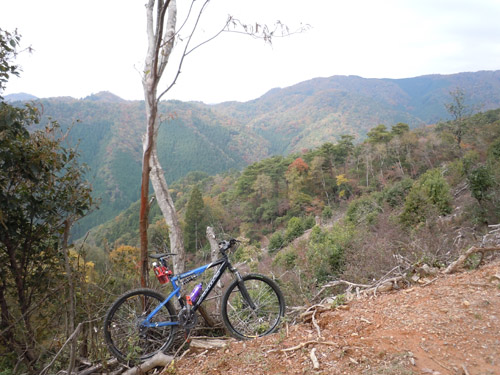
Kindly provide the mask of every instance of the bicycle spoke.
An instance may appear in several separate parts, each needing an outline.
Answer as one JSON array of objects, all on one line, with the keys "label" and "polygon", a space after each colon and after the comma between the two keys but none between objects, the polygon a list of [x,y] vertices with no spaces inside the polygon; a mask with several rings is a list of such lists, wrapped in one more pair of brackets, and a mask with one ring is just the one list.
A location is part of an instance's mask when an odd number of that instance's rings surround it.
[{"label": "bicycle spoke", "polygon": [[[147,316],[162,302],[163,298],[161,295],[154,291],[146,289],[141,289],[124,294],[110,309],[105,320],[105,339],[110,349],[116,357],[122,361],[139,360],[151,357],[155,353],[166,348],[172,342],[174,326],[150,327],[143,326],[142,323]],[[175,320],[170,304],[166,304],[162,309],[157,312],[150,321],[150,323],[161,322],[167,322]]]},{"label": "bicycle spoke", "polygon": [[262,276],[249,276],[244,279],[244,286],[253,305],[254,309],[250,306],[249,301],[244,297],[239,288],[236,282],[225,296],[223,310],[223,318],[229,326],[230,331],[240,338],[250,338],[265,335],[274,331],[278,325],[284,310],[284,304],[282,297],[273,282]]}]

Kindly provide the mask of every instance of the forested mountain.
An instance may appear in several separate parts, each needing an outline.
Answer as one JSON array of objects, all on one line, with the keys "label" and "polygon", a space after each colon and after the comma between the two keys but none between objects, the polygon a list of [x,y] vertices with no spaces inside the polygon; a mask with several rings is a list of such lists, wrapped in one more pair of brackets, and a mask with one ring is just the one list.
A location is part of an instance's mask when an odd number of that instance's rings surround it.
[{"label": "forested mountain", "polygon": [[[363,143],[353,144],[351,136],[345,136],[336,144],[326,143],[317,148],[284,156],[274,156],[252,164],[241,171],[210,176],[194,172],[172,184],[170,188],[186,233],[194,230],[200,242],[195,248],[186,247],[193,265],[201,263],[208,251],[204,230],[207,224],[215,228],[219,239],[242,236],[246,244],[235,255],[238,261],[246,261],[252,270],[270,269],[283,276],[281,280],[292,291],[289,300],[303,292],[298,289],[301,280],[313,280],[319,285],[335,277],[367,283],[397,266],[400,261],[418,263],[425,259],[431,264],[444,265],[477,240],[489,224],[498,224],[500,217],[500,108],[465,118],[410,130],[408,125],[400,123],[387,127],[378,125],[369,130]],[[138,202],[131,208],[93,231],[85,243],[90,254],[99,264],[109,251],[126,246],[138,247]],[[155,204],[150,215],[152,225],[149,231],[152,248],[158,243],[167,243],[168,232]],[[196,203],[198,220],[205,225],[190,225],[187,213],[195,201],[193,192],[200,192],[204,203]]]},{"label": "forested mountain", "polygon": [[[70,129],[68,139],[71,144],[77,144],[81,156],[80,160],[90,167],[89,178],[93,185],[94,195],[101,200],[100,209],[83,219],[74,233],[78,237],[91,227],[111,219],[139,198],[142,149],[142,136],[144,132],[144,103],[140,101],[125,101],[109,93],[100,93],[81,100],[70,98],[59,98],[43,99],[38,102],[45,115],[58,120],[63,130]],[[245,135],[244,131],[237,132],[227,127],[228,120],[208,107],[197,103],[163,102],[161,108],[163,119],[158,138],[158,144],[160,159],[169,182],[174,181],[192,171],[198,170],[211,174],[215,174],[232,168],[239,169],[258,157],[259,142],[251,134]],[[246,141],[244,147],[240,147],[242,139]]]},{"label": "forested mountain", "polygon": [[[168,180],[170,184],[194,170],[214,174],[233,169],[239,169],[251,163],[273,155],[290,153],[319,146],[325,142],[337,142],[341,135],[353,135],[357,141],[363,140],[369,129],[380,124],[391,125],[402,122],[413,128],[450,118],[444,105],[451,101],[450,92],[458,88],[464,92],[467,108],[477,111],[500,107],[500,70],[448,75],[433,75],[403,79],[367,79],[355,76],[335,76],[328,78],[318,78],[281,89],[274,89],[257,99],[245,103],[229,102],[213,105],[192,102],[168,101],[161,104],[162,123],[158,140],[159,155]],[[141,140],[145,127],[144,103],[140,101],[126,101],[110,93],[103,92],[81,99],[64,97],[37,100],[45,116],[58,120],[63,129],[71,128],[69,139],[74,145],[78,142],[82,161],[88,163],[95,196],[101,199],[100,209],[83,219],[73,234],[78,237],[91,227],[114,217],[139,198],[142,145]],[[31,97],[24,93],[22,97],[6,96],[6,101]]]},{"label": "forested mountain", "polygon": [[[319,146],[271,157],[273,140],[286,144],[302,128],[297,125],[287,133],[287,122],[278,123],[280,107],[289,117],[294,110],[289,97],[270,93],[288,104],[278,105],[265,97],[245,104],[227,103],[212,107],[199,103],[163,102],[162,124],[159,146],[186,241],[186,267],[202,266],[211,256],[205,233],[206,224],[215,227],[216,239],[238,238],[242,241],[230,256],[243,274],[260,273],[273,277],[283,293],[288,306],[310,311],[313,319],[334,318],[338,311],[328,311],[355,295],[353,285],[378,293],[422,282],[423,287],[439,285],[435,275],[469,249],[490,253],[499,250],[498,226],[500,221],[500,107],[468,116],[476,97],[448,95],[448,86],[429,94],[433,99],[421,111],[440,100],[449,107],[451,120],[420,126],[415,122],[402,123],[400,118],[381,125],[372,113],[363,113],[363,139],[353,137],[362,133],[359,127],[347,127]],[[0,237],[4,259],[0,292],[4,335],[0,344],[0,369],[29,373],[66,371],[75,354],[88,369],[110,372],[111,366],[103,340],[103,316],[116,297],[139,286],[138,204],[133,195],[138,191],[144,103],[124,101],[110,93],[101,93],[81,100],[71,98],[43,99],[37,104],[46,115],[58,119],[63,129],[70,129],[67,138],[53,139],[59,132],[52,120],[45,128],[35,132],[29,124],[38,123],[38,115],[32,107],[18,107],[0,103],[1,194]],[[101,209],[87,219],[89,226],[108,215],[112,219],[92,230],[85,240],[68,245],[66,240],[71,220],[87,213],[92,205],[87,177],[91,177],[96,195],[103,197]],[[490,273],[479,280],[474,299],[463,300],[463,290],[447,302],[464,312],[481,303],[485,314],[497,311],[483,303],[485,290],[495,288],[499,278]],[[170,234],[156,204],[149,213],[148,246],[151,251],[163,250]],[[363,104],[377,110],[375,95],[363,101],[354,88],[345,97],[358,97],[358,104],[345,105],[345,117],[361,118]],[[250,123],[260,115],[273,115],[274,136],[264,139]],[[407,103],[385,101],[379,117],[388,108],[411,118],[424,117]],[[80,139],[81,158],[93,168],[86,177],[74,158],[74,152],[61,146],[67,141],[75,144]],[[321,98],[320,91],[296,100],[296,125],[304,122],[302,102]],[[481,86],[487,95],[483,109],[498,100],[494,79]],[[142,337],[132,333],[125,349],[134,361]],[[290,327],[271,339],[284,347],[281,338],[291,333],[289,341],[304,335],[290,323]],[[459,264],[472,268],[491,257],[477,252]],[[308,309],[321,300],[326,308],[323,316]],[[206,303],[208,313],[219,312],[217,297]],[[325,108],[334,108],[325,104],[308,110],[311,118]],[[162,288],[152,272],[148,281],[155,290]],[[359,326],[359,319],[354,317],[348,335]],[[312,133],[322,140],[324,127]],[[195,326],[194,335],[207,333]],[[447,309],[441,317],[450,322]],[[368,328],[377,322],[369,316]],[[489,351],[484,363],[492,364]],[[470,321],[482,321],[469,313]],[[192,290],[194,281],[181,292]],[[412,306],[421,305],[421,299],[416,299]],[[68,347],[74,337],[73,351]],[[218,332],[210,328],[210,337]],[[209,282],[203,277],[195,282]]]},{"label": "forested mountain", "polygon": [[411,128],[424,124],[431,124],[449,118],[444,105],[450,102],[450,92],[458,88],[464,91],[468,106],[476,110],[486,110],[498,108],[500,104],[500,71],[483,71],[474,73],[463,73],[451,75],[431,75],[402,79],[367,79],[356,76],[335,76],[327,78],[318,78],[300,83],[283,89],[273,89],[258,99],[244,103],[228,102],[214,106],[217,110],[237,119],[247,127],[268,140],[270,153],[287,153],[314,146],[337,139],[342,134],[351,134],[362,138],[370,128],[380,124],[394,124],[401,122],[409,124]]}]

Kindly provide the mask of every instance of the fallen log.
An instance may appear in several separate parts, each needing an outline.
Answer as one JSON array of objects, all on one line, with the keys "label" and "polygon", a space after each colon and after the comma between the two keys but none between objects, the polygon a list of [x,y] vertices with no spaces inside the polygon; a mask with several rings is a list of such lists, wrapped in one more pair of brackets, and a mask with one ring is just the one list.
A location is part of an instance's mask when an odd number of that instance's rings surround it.
[{"label": "fallen log", "polygon": [[483,254],[487,252],[500,251],[500,247],[478,247],[474,246],[470,248],[455,261],[450,264],[443,272],[445,274],[450,274],[457,271],[461,267],[462,267],[468,258],[472,255],[477,253],[481,253]]},{"label": "fallen log", "polygon": [[168,367],[175,357],[169,355],[159,352],[152,357],[141,364],[133,367],[124,372],[123,375],[141,375],[152,369],[156,367],[164,367],[162,368]]},{"label": "fallen log", "polygon": [[115,366],[119,363],[118,362],[116,358],[115,358],[108,361],[103,362],[105,363],[100,363],[98,364],[85,369],[77,373],[77,375],[89,375],[95,373],[99,371],[105,367],[111,367]]},{"label": "fallen log", "polygon": [[223,348],[227,346],[231,340],[230,339],[210,338],[193,338],[190,342],[190,346],[189,344],[190,349],[199,349],[203,350],[218,349]]}]

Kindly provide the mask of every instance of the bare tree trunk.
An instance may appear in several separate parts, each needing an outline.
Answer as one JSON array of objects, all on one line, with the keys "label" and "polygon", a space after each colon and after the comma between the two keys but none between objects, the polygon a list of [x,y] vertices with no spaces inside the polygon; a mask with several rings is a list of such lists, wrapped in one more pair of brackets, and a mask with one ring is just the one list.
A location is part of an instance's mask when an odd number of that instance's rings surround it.
[{"label": "bare tree trunk", "polygon": [[[143,287],[147,287],[148,264],[147,261],[148,241],[147,234],[148,224],[149,204],[148,200],[149,190],[149,181],[150,163],[152,148],[153,138],[154,118],[151,117],[156,115],[156,111],[153,116],[151,113],[151,109],[147,110],[147,132],[143,142],[143,151],[142,172],[141,183],[139,227],[140,233],[140,246],[141,252],[140,263],[141,285]],[[150,108],[147,104],[146,108]]]},{"label": "bare tree trunk", "polygon": [[[144,68],[144,73],[142,81],[145,99],[147,128],[143,143],[143,156],[140,207],[140,233],[141,255],[140,261],[141,267],[141,286],[147,286],[148,264],[147,258],[148,242],[147,234],[149,207],[148,199],[150,178],[159,204],[168,226],[171,242],[171,250],[179,254],[174,260],[174,272],[178,273],[184,269],[184,250],[181,231],[173,203],[168,192],[168,187],[156,154],[156,139],[159,127],[158,112],[159,99],[157,94],[158,86],[173,48],[177,11],[175,0],[160,1],[149,0],[146,6],[147,12],[147,25],[148,47]],[[157,4],[156,18],[154,14],[155,4]],[[165,26],[165,16],[168,10],[168,16]]]},{"label": "bare tree trunk", "polygon": [[[232,27],[241,26],[244,33],[270,42],[275,32],[281,31],[281,36],[290,35],[289,28],[278,21],[274,30],[264,27],[245,25],[229,16],[223,28],[213,36],[193,47],[190,44],[203,12],[210,0],[202,1],[197,11],[189,11],[183,26],[189,18],[193,23],[190,31],[184,39],[180,37],[176,39],[184,44],[184,49],[178,62],[177,71],[174,78],[164,91],[158,94],[158,87],[164,71],[168,64],[174,47],[174,41],[181,28],[176,31],[177,11],[176,0],[148,0],[146,5],[148,48],[145,60],[142,81],[145,100],[147,126],[143,144],[142,176],[140,202],[140,234],[141,256],[140,261],[141,267],[141,285],[146,286],[148,273],[147,251],[148,247],[147,233],[149,206],[148,199],[150,178],[156,193],[157,199],[169,229],[171,250],[178,254],[174,259],[174,272],[179,273],[184,269],[185,252],[182,235],[174,205],[168,191],[168,187],[156,154],[156,139],[159,125],[158,114],[158,107],[160,98],[172,88],[181,72],[181,67],[185,57],[198,48]],[[303,32],[306,28],[301,28],[298,32]],[[192,0],[191,6],[196,2]]]},{"label": "bare tree trunk", "polygon": [[170,246],[172,252],[178,254],[173,257],[173,269],[175,274],[183,273],[184,269],[185,258],[183,238],[181,228],[178,220],[173,201],[169,192],[167,184],[161,166],[159,162],[155,144],[155,146],[151,155],[151,170],[150,174],[151,180],[156,196],[158,204],[169,228]]},{"label": "bare tree trunk", "polygon": [[[214,231],[212,227],[207,227],[206,231],[206,235],[210,245],[211,251],[211,260],[212,262],[216,261],[219,257],[219,247]],[[222,295],[222,290],[223,286],[221,281],[219,280],[213,290],[214,294],[220,296]],[[220,298],[219,298],[216,303],[216,307],[218,311],[220,307]]]}]

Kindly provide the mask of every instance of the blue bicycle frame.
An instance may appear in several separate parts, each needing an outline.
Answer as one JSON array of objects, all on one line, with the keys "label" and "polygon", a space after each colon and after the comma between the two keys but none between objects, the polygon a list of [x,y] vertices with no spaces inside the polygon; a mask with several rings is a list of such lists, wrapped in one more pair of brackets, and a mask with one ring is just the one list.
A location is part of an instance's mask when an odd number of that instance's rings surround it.
[{"label": "blue bicycle frame", "polygon": [[182,308],[185,306],[185,302],[181,295],[180,291],[182,286],[183,285],[193,280],[202,274],[208,269],[220,265],[220,266],[210,281],[207,287],[202,294],[190,308],[195,312],[201,304],[206,298],[227,268],[232,272],[236,274],[239,279],[241,278],[237,270],[232,267],[225,253],[224,256],[216,261],[194,269],[178,275],[173,276],[170,280],[173,290],[166,299],[155,308],[145,319],[141,324],[141,326],[149,328],[179,325],[179,321],[159,322],[151,323],[151,318],[175,296],[176,296]]}]

